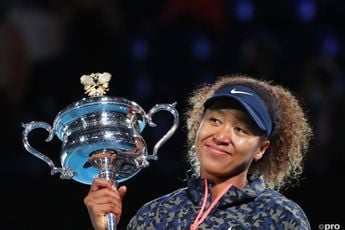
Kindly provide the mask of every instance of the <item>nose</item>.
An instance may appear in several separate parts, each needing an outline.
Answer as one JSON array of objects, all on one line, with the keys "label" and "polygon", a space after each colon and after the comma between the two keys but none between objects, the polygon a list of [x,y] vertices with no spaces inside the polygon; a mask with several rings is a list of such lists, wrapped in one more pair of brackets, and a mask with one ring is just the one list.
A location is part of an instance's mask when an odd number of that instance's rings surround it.
[{"label": "nose", "polygon": [[228,145],[231,141],[231,132],[227,129],[220,129],[222,130],[218,130],[213,136],[213,140],[218,144]]}]

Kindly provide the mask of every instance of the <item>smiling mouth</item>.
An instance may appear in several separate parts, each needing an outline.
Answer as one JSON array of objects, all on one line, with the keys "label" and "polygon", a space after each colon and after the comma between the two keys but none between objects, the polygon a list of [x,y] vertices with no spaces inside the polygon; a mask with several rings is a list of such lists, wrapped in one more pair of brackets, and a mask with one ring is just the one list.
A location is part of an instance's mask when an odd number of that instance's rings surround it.
[{"label": "smiling mouth", "polygon": [[231,155],[230,153],[220,148],[208,145],[204,146],[207,148],[208,152],[212,154],[213,155],[221,156],[224,155]]}]

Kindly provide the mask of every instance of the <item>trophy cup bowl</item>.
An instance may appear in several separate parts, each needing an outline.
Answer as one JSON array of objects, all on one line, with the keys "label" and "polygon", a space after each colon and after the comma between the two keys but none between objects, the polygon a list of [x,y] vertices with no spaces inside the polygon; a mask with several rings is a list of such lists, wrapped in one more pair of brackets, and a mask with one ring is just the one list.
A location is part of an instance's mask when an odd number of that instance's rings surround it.
[{"label": "trophy cup bowl", "polygon": [[[174,104],[158,104],[152,107],[148,113],[147,113],[136,103],[123,97],[114,97],[104,96],[108,86],[111,75],[107,73],[97,73],[89,75],[83,75],[80,81],[84,84],[84,88],[90,97],[84,98],[69,105],[64,109],[59,112],[55,118],[52,126],[45,122],[39,121],[33,121],[23,124],[24,129],[23,134],[23,144],[27,151],[37,157],[46,162],[51,168],[51,174],[60,173],[60,179],[71,179],[84,184],[91,184],[95,177],[104,178],[110,181],[115,185],[129,179],[138,173],[141,169],[149,166],[149,160],[158,160],[157,152],[161,145],[165,143],[174,133],[179,123],[179,116]],[[46,155],[32,147],[29,142],[29,134],[33,129],[43,128],[50,134],[45,141],[49,143],[56,135],[62,143],[60,158],[61,167],[56,167],[53,161]],[[152,154],[148,153],[146,144],[141,134],[146,126],[156,127],[152,120],[152,116],[159,111],[167,111],[171,113],[174,118],[172,126],[154,146]],[[108,218],[108,229],[115,229],[109,225],[116,225],[115,216],[110,212],[111,218]]]}]

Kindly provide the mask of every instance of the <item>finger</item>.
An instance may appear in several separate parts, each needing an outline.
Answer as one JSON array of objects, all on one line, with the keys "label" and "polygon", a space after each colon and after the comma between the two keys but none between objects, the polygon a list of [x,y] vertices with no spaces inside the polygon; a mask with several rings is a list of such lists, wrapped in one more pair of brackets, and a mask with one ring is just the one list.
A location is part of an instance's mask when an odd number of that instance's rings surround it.
[{"label": "finger", "polygon": [[99,178],[95,178],[97,179],[94,179],[90,187],[89,193],[90,192],[94,192],[102,188],[105,188],[112,189],[112,184],[111,182],[104,179]]},{"label": "finger", "polygon": [[93,210],[93,212],[102,213],[108,212],[112,212],[118,214],[122,213],[121,212],[122,206],[122,200],[118,192],[117,195],[111,194],[106,194],[104,193],[100,196],[97,194],[95,194],[100,192],[95,192],[96,193],[86,197],[85,196],[84,202],[89,209]]},{"label": "finger", "polygon": [[121,199],[122,201],[125,196],[127,191],[127,187],[126,186],[122,186],[118,188],[118,191]]},{"label": "finger", "polygon": [[115,200],[116,202],[120,202],[121,201],[121,197],[119,192],[116,190],[111,190],[107,188],[103,188],[94,192],[90,192],[86,197],[88,201],[98,203],[111,202]]},{"label": "finger", "polygon": [[112,213],[117,214],[117,215],[121,213],[121,209],[118,207],[113,205],[113,204],[108,203],[106,204],[95,204],[91,206],[88,206],[88,210],[95,215],[100,216],[104,216],[108,214],[108,213]]}]

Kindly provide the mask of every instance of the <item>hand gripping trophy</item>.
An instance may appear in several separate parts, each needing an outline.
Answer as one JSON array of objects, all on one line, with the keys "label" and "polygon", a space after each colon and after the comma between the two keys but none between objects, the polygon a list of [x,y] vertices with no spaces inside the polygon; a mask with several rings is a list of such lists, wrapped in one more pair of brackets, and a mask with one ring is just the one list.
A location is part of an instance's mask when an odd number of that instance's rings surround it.
[{"label": "hand gripping trophy", "polygon": [[[55,118],[52,126],[45,122],[37,121],[32,121],[23,125],[23,144],[27,151],[47,163],[51,168],[51,175],[60,173],[60,179],[72,179],[78,182],[90,185],[95,177],[103,178],[112,182],[115,186],[119,183],[124,181],[134,176],[143,168],[149,166],[149,160],[158,160],[157,152],[161,145],[165,143],[174,133],[179,123],[179,116],[174,104],[157,104],[147,113],[136,103],[125,98],[104,96],[107,91],[111,75],[106,73],[93,73],[89,75],[84,75],[79,79],[84,86],[85,92],[89,97],[82,99],[71,104],[57,114]],[[38,151],[29,144],[28,136],[31,131],[38,128],[42,128],[49,132],[49,135],[45,141],[48,142],[56,135],[62,143],[62,147],[60,155],[61,167],[56,167],[52,160],[44,154]],[[152,115],[159,111],[167,111],[171,113],[174,118],[172,126],[167,132],[154,146],[152,154],[148,154],[146,144],[141,134],[147,123],[150,127],[156,127],[156,125],[152,120]],[[107,214],[106,229],[116,229],[116,219],[113,213]]]}]

